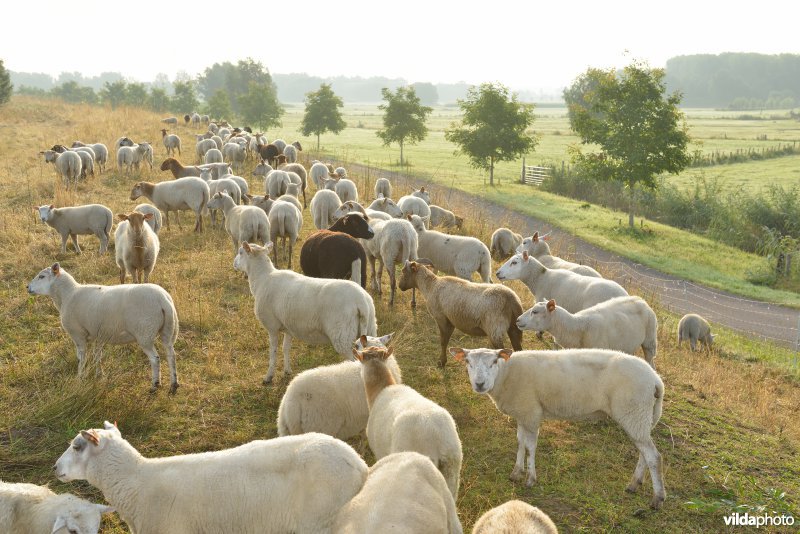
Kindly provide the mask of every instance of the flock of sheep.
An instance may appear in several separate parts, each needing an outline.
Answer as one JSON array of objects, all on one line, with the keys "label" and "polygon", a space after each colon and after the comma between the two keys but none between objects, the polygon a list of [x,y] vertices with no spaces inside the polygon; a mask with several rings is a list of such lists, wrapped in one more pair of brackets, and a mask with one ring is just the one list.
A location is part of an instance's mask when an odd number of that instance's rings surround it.
[{"label": "flock of sheep", "polygon": [[[464,219],[433,203],[425,187],[392,201],[392,184],[383,177],[376,182],[373,201],[366,203],[346,170],[315,161],[308,170],[296,161],[300,143],[269,142],[260,134],[213,123],[196,141],[197,166],[180,163],[181,138],[162,129],[167,158],[160,167],[175,178],[158,183],[138,182],[131,188],[130,201],[143,197],[151,201],[119,215],[114,247],[121,285],[82,285],[57,263],[40,271],[28,285],[28,293],[50,296],[59,311],[62,326],[75,344],[81,375],[89,343],[138,344],[151,361],[153,392],[160,386],[159,355],[153,343],[160,339],[168,358],[171,393],[179,388],[174,346],[179,333],[179,317],[169,292],[147,281],[158,261],[161,220],[170,229],[170,212],[193,211],[198,233],[209,210],[220,211],[233,245],[233,269],[246,273],[257,319],[268,332],[270,357],[264,384],[272,382],[281,332],[284,376],[291,375],[291,339],[332,346],[345,362],[306,370],[290,381],[277,413],[278,438],[251,442],[229,450],[150,459],[142,456],[112,424],[80,432],[54,466],[61,481],[85,480],[100,489],[110,506],[95,504],[28,484],[0,484],[0,531],[97,533],[101,515],[116,511],[134,532],[160,533],[233,532],[382,532],[398,527],[407,532],[463,532],[456,511],[463,447],[450,412],[403,383],[390,334],[379,337],[373,296],[366,291],[368,262],[373,293],[381,296],[381,273],[388,271],[391,305],[397,289],[419,291],[440,332],[440,366],[450,357],[465,364],[473,391],[490,396],[499,411],[517,420],[518,453],[511,477],[530,486],[536,481],[535,454],[540,423],[546,419],[580,419],[606,415],[620,424],[640,453],[628,490],[635,491],[649,471],[653,488],[652,507],[658,509],[666,498],[661,458],[650,435],[661,415],[665,386],[655,370],[657,318],[646,302],[590,268],[552,256],[546,236],[524,237],[504,227],[494,232],[489,247],[478,239],[431,229],[461,227]],[[69,237],[79,254],[77,235],[97,235],[102,255],[107,251],[114,216],[108,207],[93,204],[74,207],[36,206],[40,219],[60,233],[63,254]],[[540,510],[517,500],[486,512],[472,532],[556,532],[555,524]],[[108,153],[104,145],[75,142],[72,149],[59,144],[42,153],[68,183],[79,179],[83,169],[104,169]],[[123,137],[116,144],[118,170],[127,173],[145,163],[153,167],[153,146]],[[513,289],[491,282],[492,257],[506,262],[495,272],[497,280],[521,280],[540,301],[526,312]],[[679,341],[712,343],[708,324],[698,316],[686,316],[679,326]],[[564,350],[524,351],[521,331],[549,332]],[[305,237],[300,255],[302,274],[292,271],[292,248],[299,238],[305,209],[309,209],[317,232]],[[250,154],[259,158],[251,179],[264,179],[265,196],[251,195],[247,178],[235,175]],[[448,348],[453,330],[488,338],[491,348]],[[377,462],[371,468],[344,440],[365,432]],[[316,190],[308,207],[304,198],[310,182]],[[175,480],[192,492],[175,492]],[[128,274],[140,284],[124,284]],[[631,355],[641,347],[644,359]]]}]

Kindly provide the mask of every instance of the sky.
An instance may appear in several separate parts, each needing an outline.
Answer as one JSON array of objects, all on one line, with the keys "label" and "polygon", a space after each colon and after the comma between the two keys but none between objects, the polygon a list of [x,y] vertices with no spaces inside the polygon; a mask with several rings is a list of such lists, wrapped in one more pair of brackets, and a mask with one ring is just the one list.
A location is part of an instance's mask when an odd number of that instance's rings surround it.
[{"label": "sky", "polygon": [[320,76],[381,76],[406,79],[409,83],[500,82],[515,89],[561,89],[590,67],[604,68],[623,67],[635,59],[662,68],[671,56],[721,52],[800,53],[797,25],[800,4],[783,0],[743,6],[729,1],[706,0],[657,2],[650,0],[539,1],[405,0],[396,2],[343,0],[284,2],[189,2],[182,0],[140,0],[131,3],[90,0],[71,5],[60,1],[17,1],[3,6],[5,24],[0,32],[0,57],[10,71],[52,73],[78,71],[88,77],[112,70],[134,81],[152,81],[158,73],[166,73],[172,81],[181,69],[194,77],[215,62],[236,61],[249,57],[262,62],[272,73],[304,73]]}]

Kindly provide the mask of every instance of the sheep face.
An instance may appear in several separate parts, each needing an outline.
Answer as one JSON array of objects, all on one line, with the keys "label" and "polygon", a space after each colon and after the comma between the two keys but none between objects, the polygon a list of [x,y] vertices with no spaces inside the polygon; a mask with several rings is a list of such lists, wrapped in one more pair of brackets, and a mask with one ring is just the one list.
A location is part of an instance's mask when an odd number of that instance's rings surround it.
[{"label": "sheep face", "polygon": [[55,206],[51,204],[52,205],[45,205],[33,208],[38,211],[40,219],[43,223],[50,221],[53,217],[55,213]]},{"label": "sheep face", "polygon": [[334,212],[333,217],[337,220],[353,212],[357,212],[359,210],[355,206],[353,201],[348,201],[343,204]]},{"label": "sheep face", "polygon": [[130,200],[134,201],[143,196],[142,182],[139,182],[133,187],[130,196]]},{"label": "sheep face", "polygon": [[72,495],[57,495],[59,512],[52,527],[52,533],[62,532],[63,529],[70,533],[83,534],[98,534],[102,519],[101,515],[113,512],[114,508],[109,506],[87,502]]},{"label": "sheep face", "polygon": [[526,250],[521,253],[518,253],[513,256],[496,271],[496,275],[499,280],[513,280],[521,278],[524,265],[530,261],[530,257]]},{"label": "sheep face", "polygon": [[550,329],[552,313],[555,309],[555,300],[538,302],[531,308],[518,317],[516,322],[517,326],[520,330],[533,330],[538,332],[549,331]]},{"label": "sheep face", "polygon": [[342,218],[332,225],[328,230],[341,232],[345,233],[355,238],[370,239],[374,238],[374,232],[362,215],[357,213],[351,213]]},{"label": "sheep face", "polygon": [[259,255],[264,255],[269,263],[269,254],[272,250],[273,246],[272,242],[267,243],[264,247],[254,244],[242,242],[233,263],[234,270],[246,273],[247,274],[252,260]]},{"label": "sheep face", "polygon": [[424,220],[420,216],[413,214],[407,214],[406,217],[411,223],[415,230],[419,233],[424,232],[426,229]]},{"label": "sheep face", "polygon": [[208,201],[207,206],[208,209],[224,209],[224,200],[223,196],[229,196],[228,191],[222,191],[218,192]]},{"label": "sheep face", "polygon": [[252,174],[254,176],[260,176],[265,177],[274,169],[268,164],[262,160],[255,168]]},{"label": "sheep face", "polygon": [[546,242],[548,236],[546,235],[540,237],[536,231],[532,236],[524,238],[521,244],[516,248],[516,252],[519,253],[526,251],[531,255],[535,257],[543,255],[550,255],[550,250],[549,246]]},{"label": "sheep face", "polygon": [[60,275],[61,271],[59,263],[55,263],[53,266],[43,269],[35,276],[27,286],[27,290],[29,294],[44,295],[50,295],[51,287],[56,278]]},{"label": "sheep face", "polygon": [[424,186],[420,190],[416,190],[412,192],[412,196],[420,198],[426,202],[426,204],[430,205],[431,203],[431,198],[429,192],[426,191]]},{"label": "sheep face", "polygon": [[363,335],[356,339],[353,344],[355,349],[358,351],[362,351],[368,347],[387,347],[394,335],[394,332],[383,336],[377,337]]},{"label": "sheep face", "polygon": [[473,349],[449,348],[451,355],[458,361],[464,362],[466,365],[471,385],[474,391],[479,394],[488,393],[493,389],[496,378],[501,368],[510,357],[513,351],[509,349],[496,349],[496,350],[485,348]]},{"label": "sheep face", "polygon": [[108,440],[122,436],[115,425],[105,421],[103,429],[82,430],[72,441],[70,445],[57,461],[54,467],[57,478],[63,482],[68,482],[74,480],[85,480],[87,475],[87,467],[92,457],[104,449]]},{"label": "sheep face", "polygon": [[384,212],[395,218],[399,218],[403,217],[403,212],[401,208],[391,199],[387,198],[379,198],[372,202],[372,204],[368,207],[371,209]]},{"label": "sheep face", "polygon": [[53,163],[57,159],[58,155],[59,154],[52,150],[47,150],[41,153],[45,156],[45,162],[49,163]]},{"label": "sheep face", "polygon": [[126,214],[117,214],[118,221],[128,221],[131,229],[135,234],[141,233],[144,223],[144,221],[153,219],[153,214],[151,213],[144,214],[136,211]]}]

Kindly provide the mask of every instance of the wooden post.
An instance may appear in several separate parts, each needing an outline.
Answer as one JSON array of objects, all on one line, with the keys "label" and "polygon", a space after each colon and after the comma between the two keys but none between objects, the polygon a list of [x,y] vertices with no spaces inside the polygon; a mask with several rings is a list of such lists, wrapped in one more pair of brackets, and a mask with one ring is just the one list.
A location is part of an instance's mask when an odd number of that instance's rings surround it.
[{"label": "wooden post", "polygon": [[522,166],[521,177],[520,181],[523,185],[525,182],[525,160],[524,156],[522,162]]}]

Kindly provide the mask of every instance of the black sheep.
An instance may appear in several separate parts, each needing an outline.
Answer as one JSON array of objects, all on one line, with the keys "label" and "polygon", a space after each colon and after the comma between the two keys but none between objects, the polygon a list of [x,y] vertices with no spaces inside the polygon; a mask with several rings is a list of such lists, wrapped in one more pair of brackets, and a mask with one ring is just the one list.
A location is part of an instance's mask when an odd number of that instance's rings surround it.
[{"label": "black sheep", "polygon": [[348,214],[336,222],[326,230],[320,230],[310,235],[301,248],[300,259],[301,268],[304,274],[311,277],[322,278],[351,279],[353,263],[356,259],[360,259],[360,283],[362,288],[366,288],[366,254],[363,247],[356,238],[371,239],[374,234],[367,221],[361,214]]}]

